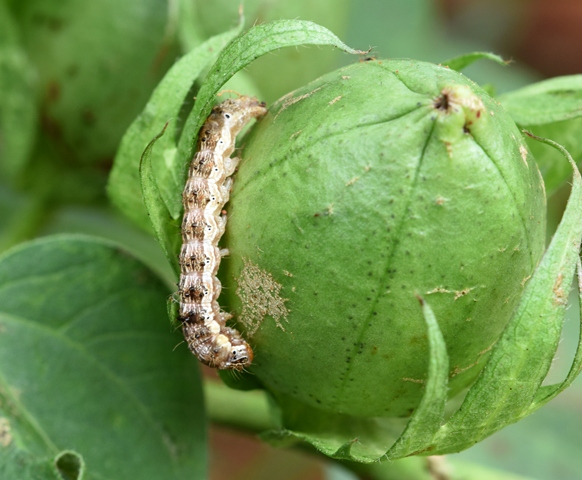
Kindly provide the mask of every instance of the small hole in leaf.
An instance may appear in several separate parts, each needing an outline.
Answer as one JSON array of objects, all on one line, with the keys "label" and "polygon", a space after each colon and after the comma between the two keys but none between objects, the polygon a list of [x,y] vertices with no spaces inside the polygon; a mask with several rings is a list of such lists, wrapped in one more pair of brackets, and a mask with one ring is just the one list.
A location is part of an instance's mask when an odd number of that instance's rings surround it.
[{"label": "small hole in leaf", "polygon": [[65,451],[60,453],[55,459],[55,467],[60,476],[64,480],[77,480],[81,477],[84,470],[84,462],[82,458],[78,453],[71,451]]}]

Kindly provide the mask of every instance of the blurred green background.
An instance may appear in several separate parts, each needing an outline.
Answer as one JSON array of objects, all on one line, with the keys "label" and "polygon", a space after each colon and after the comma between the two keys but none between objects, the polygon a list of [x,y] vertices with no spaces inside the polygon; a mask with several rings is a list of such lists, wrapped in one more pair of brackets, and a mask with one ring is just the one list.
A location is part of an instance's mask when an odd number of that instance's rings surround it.
[{"label": "blurred green background", "polygon": [[[237,23],[239,0],[67,0],[0,0],[0,251],[29,238],[59,232],[83,232],[110,238],[125,245],[170,282],[171,276],[163,254],[149,234],[137,230],[109,206],[104,187],[118,143],[130,122],[141,111],[154,86],[180,54]],[[369,54],[378,57],[407,57],[437,62],[474,50],[492,51],[514,61],[508,68],[482,60],[463,73],[499,94],[547,77],[582,73],[582,1],[571,0],[247,0],[244,7],[246,24],[284,18],[311,20],[328,27],[351,47],[372,50]],[[449,457],[453,469],[456,461],[468,461],[542,480],[582,478],[582,378],[542,410],[464,452]],[[279,479],[349,479],[351,474],[306,454],[274,449],[219,427],[211,431],[212,479],[271,479],[275,470]],[[281,51],[258,60],[229,84],[230,88],[257,95],[269,102],[326,72],[357,59],[327,48],[301,48]],[[574,295],[563,338],[549,381],[558,381],[566,374],[578,335],[578,303]],[[568,191],[567,184],[549,199],[549,230],[556,228]]]}]

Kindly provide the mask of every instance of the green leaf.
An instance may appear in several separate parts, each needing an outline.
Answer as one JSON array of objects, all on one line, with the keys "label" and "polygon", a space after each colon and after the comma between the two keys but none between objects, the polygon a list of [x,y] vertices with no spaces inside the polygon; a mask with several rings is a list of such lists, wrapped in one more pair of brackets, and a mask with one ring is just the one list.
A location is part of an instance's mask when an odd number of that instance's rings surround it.
[{"label": "green leaf", "polygon": [[[171,219],[177,219],[182,211],[182,193],[188,165],[194,153],[198,132],[211,110],[217,92],[234,74],[260,56],[282,47],[306,44],[332,45],[351,53],[363,53],[346,46],[328,30],[311,22],[283,20],[255,27],[236,39],[225,48],[210,71],[196,97],[196,101],[180,135],[177,150],[167,142],[176,141],[172,131],[167,133],[159,142],[165,142],[163,146],[152,151],[151,164],[152,174],[148,177],[156,182],[156,187],[148,190],[157,190],[164,201],[167,214],[158,206],[160,215],[151,218],[158,223],[154,228],[159,239],[165,243],[163,247],[170,257],[178,252],[177,231]],[[124,206],[117,200],[123,196],[118,194],[120,181],[112,176],[110,191],[115,190],[113,197],[116,204],[127,212],[129,204],[124,199]],[[162,83],[168,87],[176,88],[174,81],[170,82],[167,76]],[[126,161],[120,160],[121,164],[125,163],[124,171],[129,171]],[[117,156],[127,158],[126,151]],[[135,192],[131,197],[135,209]],[[143,222],[146,217],[142,212],[140,216]],[[128,194],[124,191],[123,198],[128,199]],[[150,140],[153,133],[150,129]],[[160,124],[155,122],[159,129]]]},{"label": "green leaf", "polygon": [[24,2],[13,2],[12,10],[20,28],[22,43],[38,75],[38,94],[36,100],[42,101],[43,119],[49,138],[72,161],[83,164],[110,161],[125,130],[143,106],[154,87],[173,61],[172,26],[167,3],[156,0],[104,0],[88,3],[83,0],[31,0]]},{"label": "green leaf", "polygon": [[[330,49],[312,48],[303,48],[299,49],[285,49],[274,55],[265,56],[258,62],[254,62],[245,70],[257,84],[262,94],[261,99],[269,103],[335,68],[341,59],[339,53]],[[258,24],[281,19],[300,19],[309,20],[323,26],[344,39],[348,24],[353,17],[350,13],[350,0],[319,0],[315,3],[311,0],[294,0],[290,2],[281,1],[245,0],[244,5],[245,23],[246,29]],[[239,4],[230,0],[196,0],[188,2],[195,5],[199,24],[207,36],[223,31],[236,21]],[[274,80],[273,72],[276,72],[276,82]],[[238,90],[247,94],[246,90]]]},{"label": "green leaf", "polygon": [[[580,162],[582,158],[582,143],[579,138],[582,127],[582,75],[572,75],[559,77],[539,82],[498,97],[501,104],[510,114],[516,123],[539,136],[552,139],[565,147],[570,153],[576,162]],[[557,150],[546,148],[538,142],[528,139],[528,145],[532,151],[542,173],[548,195],[552,194],[556,189],[566,181],[570,174],[570,170]]]},{"label": "green leaf", "polygon": [[[177,4],[178,14],[178,30],[177,35],[183,51],[189,51],[199,46],[204,40],[200,23],[194,2],[187,0],[178,0]],[[225,32],[226,28],[216,34]]]},{"label": "green leaf", "polygon": [[81,205],[66,205],[50,212],[50,222],[44,225],[37,235],[42,236],[74,232],[80,234],[91,235],[112,241],[128,251],[149,268],[171,288],[175,286],[176,277],[158,241],[150,234],[138,228],[121,216],[112,211],[111,206]]},{"label": "green leaf", "polygon": [[572,383],[578,376],[582,370],[582,267],[578,259],[577,271],[578,275],[579,303],[581,327],[579,333],[578,345],[576,351],[571,367],[565,379],[560,384],[548,385],[544,386],[539,389],[534,400],[529,409],[525,412],[523,416],[529,415],[547,403],[572,384]]},{"label": "green leaf", "polygon": [[30,476],[2,476],[26,480],[39,477],[32,473],[45,468],[48,458],[59,471],[82,472],[85,463],[87,478],[125,479],[130,478],[167,479],[206,478],[205,424],[200,384],[194,360],[186,348],[174,349],[180,338],[168,327],[164,305],[168,290],[144,266],[114,245],[88,237],[74,236],[56,236],[21,245],[0,257],[0,416],[9,427],[9,448],[0,450],[0,472],[11,472],[23,458],[30,467]]},{"label": "green leaf", "polygon": [[215,95],[226,82],[237,72],[261,56],[278,49],[285,47],[309,44],[316,45],[330,45],[352,54],[361,54],[365,52],[352,49],[339,40],[334,34],[325,28],[312,22],[296,20],[280,20],[256,26],[236,39],[225,48],[208,74],[197,96],[194,107],[185,124],[178,146],[177,156],[178,174],[171,179],[174,183],[166,187],[168,191],[174,192],[172,201],[169,206],[170,212],[181,209],[181,194],[185,181],[188,164],[194,153],[199,130],[208,116],[215,101]]},{"label": "green leaf", "polygon": [[535,83],[500,96],[499,100],[504,108],[508,111],[516,123],[522,126],[532,126],[545,125],[582,116],[582,75],[573,75],[554,78]]},{"label": "green leaf", "polygon": [[7,178],[14,178],[20,173],[28,160],[35,140],[37,124],[36,99],[34,89],[34,72],[28,60],[24,51],[17,42],[16,26],[4,3],[0,3],[0,93],[0,168],[0,176]]},{"label": "green leaf", "polygon": [[[535,158],[544,179],[547,195],[550,196],[554,193],[566,182],[570,175],[570,168],[562,159],[560,154],[556,150],[545,148],[540,142],[536,142],[531,139],[527,139],[528,146]],[[582,160],[582,141],[580,141],[580,131],[582,131],[582,117],[539,126],[526,126],[527,129],[538,136],[552,139],[558,142],[567,149],[578,165]]]},{"label": "green leaf", "polygon": [[367,463],[376,462],[383,457],[406,426],[407,418],[358,417],[345,414],[339,414],[329,413],[284,396],[276,396],[276,404],[272,405],[274,413],[278,415],[278,424],[286,427],[261,433],[262,439],[275,446],[289,446],[300,440],[308,443],[324,454],[336,459]]},{"label": "green leaf", "polygon": [[[212,38],[180,59],[170,70],[155,90],[142,113],[136,118],[125,134],[118,150],[108,184],[108,193],[113,203],[127,216],[143,228],[150,229],[151,225],[141,194],[139,171],[139,165],[142,152],[151,139],[158,134],[166,122],[170,122],[167,129],[167,134],[158,144],[152,155],[152,167],[156,173],[160,173],[159,183],[164,186],[176,184],[178,180],[166,178],[167,176],[176,175],[179,169],[174,163],[175,159],[172,153],[175,148],[179,131],[178,122],[183,104],[197,79],[208,65],[218,54],[240,31],[240,24],[238,28]],[[171,212],[174,219],[178,216],[181,208],[173,203],[175,208]]]},{"label": "green leaf", "polygon": [[440,427],[444,417],[445,405],[447,401],[449,362],[446,345],[437,321],[431,308],[424,300],[420,299],[427,328],[429,343],[430,358],[424,394],[420,403],[412,415],[404,431],[385,456],[391,459],[396,459],[417,453],[430,447],[432,439]]},{"label": "green leaf", "polygon": [[[518,309],[491,353],[489,360],[477,381],[470,389],[461,407],[437,433],[434,453],[445,453],[456,452],[468,447],[507,425],[516,421],[528,412],[532,403],[539,401],[538,390],[548,371],[559,341],[568,296],[579,252],[582,233],[582,183],[578,169],[563,147],[557,146],[568,158],[574,170],[572,191],[561,222],[543,258],[526,286]],[[546,143],[557,145],[546,139],[539,139]]]},{"label": "green leaf", "polygon": [[180,224],[173,219],[170,213],[167,209],[159,191],[157,179],[153,172],[151,158],[153,146],[164,134],[168,125],[167,123],[164,128],[148,145],[142,155],[140,166],[140,175],[143,199],[157,239],[176,275],[180,270],[178,259],[174,253],[180,248],[181,237],[175,233],[179,232]]},{"label": "green leaf", "polygon": [[0,478],[9,480],[13,479],[22,480],[63,480],[63,478],[54,466],[54,459],[49,456],[46,457],[33,454],[18,447],[13,440],[10,423],[7,423],[5,418],[0,417],[4,422],[4,427],[9,428],[2,433],[8,433],[8,437],[3,435],[3,440],[10,443],[4,443],[0,444]]},{"label": "green leaf", "polygon": [[495,62],[501,65],[505,66],[509,63],[500,56],[489,52],[473,52],[471,53],[465,54],[443,62],[442,61],[440,65],[447,66],[453,70],[460,71],[464,69],[476,61],[482,59],[487,59]]}]

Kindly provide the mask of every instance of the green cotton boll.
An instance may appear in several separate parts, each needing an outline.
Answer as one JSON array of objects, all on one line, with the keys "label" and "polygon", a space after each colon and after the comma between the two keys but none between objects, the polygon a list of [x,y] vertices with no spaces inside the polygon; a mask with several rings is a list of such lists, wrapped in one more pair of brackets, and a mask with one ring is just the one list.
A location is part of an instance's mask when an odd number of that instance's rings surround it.
[{"label": "green cotton boll", "polygon": [[520,131],[505,111],[477,85],[458,72],[437,65],[409,60],[370,61],[339,69],[278,100],[244,141],[243,159],[236,177],[228,210],[229,219],[224,245],[230,249],[230,259],[224,262],[223,293],[256,353],[250,372],[269,392],[327,412],[363,417],[409,415],[421,401],[429,357],[426,326],[418,296],[431,305],[444,336],[450,360],[450,397],[473,383],[515,309],[527,282],[543,254],[545,234],[545,195],[542,179]]}]

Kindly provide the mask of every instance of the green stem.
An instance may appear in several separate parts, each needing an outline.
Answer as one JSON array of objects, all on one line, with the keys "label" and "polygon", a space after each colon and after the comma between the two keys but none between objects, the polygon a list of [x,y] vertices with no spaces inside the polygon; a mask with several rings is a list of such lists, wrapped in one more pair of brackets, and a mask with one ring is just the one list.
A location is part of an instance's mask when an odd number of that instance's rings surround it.
[{"label": "green stem", "polygon": [[268,400],[264,392],[259,390],[247,391],[234,390],[218,381],[206,380],[204,386],[205,402],[208,416],[212,422],[249,433],[257,434],[267,430],[276,429],[277,427],[269,412]]}]

